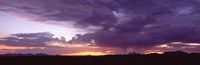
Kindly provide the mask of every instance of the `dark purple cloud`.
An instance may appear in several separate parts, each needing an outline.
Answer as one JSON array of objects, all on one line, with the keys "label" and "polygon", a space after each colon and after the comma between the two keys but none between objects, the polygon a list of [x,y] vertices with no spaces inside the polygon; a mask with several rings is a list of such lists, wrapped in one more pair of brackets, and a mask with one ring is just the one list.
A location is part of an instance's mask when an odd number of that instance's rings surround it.
[{"label": "dark purple cloud", "polygon": [[51,20],[62,22],[74,22],[75,26],[83,29],[92,26],[98,28],[94,33],[90,33],[83,35],[79,35],[68,42],[72,43],[76,43],[91,42],[91,39],[95,41],[96,45],[102,46],[115,47],[149,47],[154,46],[159,44],[163,44],[173,42],[190,42],[199,43],[200,38],[199,33],[200,35],[199,23],[200,25],[200,8],[197,6],[200,6],[200,1],[198,0],[141,0],[28,0],[30,1],[24,0],[14,0],[16,1],[8,0],[0,0],[0,4],[1,8],[0,9],[5,11],[5,10],[23,13],[27,13],[36,16],[40,20],[46,21]]},{"label": "dark purple cloud", "polygon": [[46,32],[43,32],[39,33],[27,33],[13,34],[11,36],[3,38],[1,38],[0,43],[1,44],[11,46],[21,46],[36,47],[44,47],[49,46],[45,43],[54,42],[64,42],[65,44],[65,40],[63,40],[56,38],[53,37],[54,35],[50,33]]}]

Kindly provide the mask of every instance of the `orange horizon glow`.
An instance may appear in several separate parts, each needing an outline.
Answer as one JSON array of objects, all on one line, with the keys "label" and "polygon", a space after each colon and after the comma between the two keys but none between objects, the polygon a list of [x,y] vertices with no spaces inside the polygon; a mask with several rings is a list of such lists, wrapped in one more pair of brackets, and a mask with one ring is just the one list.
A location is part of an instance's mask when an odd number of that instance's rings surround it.
[{"label": "orange horizon glow", "polygon": [[108,55],[108,53],[102,52],[98,52],[86,51],[87,52],[83,52],[73,53],[66,54],[62,54],[60,55],[69,56],[87,56],[87,55],[91,56],[95,56]]},{"label": "orange horizon glow", "polygon": [[151,54],[155,53],[159,54],[163,54],[164,52],[160,50],[146,50],[145,49],[144,54]]},{"label": "orange horizon glow", "polygon": [[17,50],[1,50],[0,48],[0,54],[13,53],[17,52],[15,51]]}]

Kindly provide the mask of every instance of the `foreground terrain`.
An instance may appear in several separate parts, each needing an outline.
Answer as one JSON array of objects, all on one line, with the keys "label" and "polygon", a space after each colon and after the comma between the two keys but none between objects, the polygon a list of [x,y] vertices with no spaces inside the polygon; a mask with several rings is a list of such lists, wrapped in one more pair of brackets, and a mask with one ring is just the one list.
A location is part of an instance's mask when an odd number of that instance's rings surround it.
[{"label": "foreground terrain", "polygon": [[200,54],[195,53],[191,54],[183,54],[173,53],[170,53],[166,54],[161,54],[163,55],[155,54],[150,54],[146,55],[136,54],[118,55],[114,55],[98,56],[44,56],[8,56],[0,56],[0,65],[200,65]]}]

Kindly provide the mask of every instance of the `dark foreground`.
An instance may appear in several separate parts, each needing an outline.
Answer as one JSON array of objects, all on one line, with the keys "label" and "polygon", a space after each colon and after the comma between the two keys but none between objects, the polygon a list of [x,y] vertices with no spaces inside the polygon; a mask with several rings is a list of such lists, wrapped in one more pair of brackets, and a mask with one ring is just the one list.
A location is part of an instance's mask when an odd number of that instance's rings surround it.
[{"label": "dark foreground", "polygon": [[69,57],[63,56],[16,56],[13,57],[9,56],[1,56],[0,59],[0,65],[200,65],[200,54],[169,54],[157,55],[159,54],[143,55],[136,54],[132,55],[116,55],[98,56],[73,56]]}]

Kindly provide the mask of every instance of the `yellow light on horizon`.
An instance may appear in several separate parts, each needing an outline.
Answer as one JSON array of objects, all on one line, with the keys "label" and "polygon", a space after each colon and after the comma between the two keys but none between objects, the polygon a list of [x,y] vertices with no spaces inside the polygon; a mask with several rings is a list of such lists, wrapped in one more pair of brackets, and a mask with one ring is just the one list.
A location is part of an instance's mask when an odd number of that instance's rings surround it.
[{"label": "yellow light on horizon", "polygon": [[155,53],[159,54],[163,54],[164,52],[160,50],[146,50],[145,49],[144,54],[151,54]]},{"label": "yellow light on horizon", "polygon": [[86,55],[97,56],[106,55],[106,53],[100,52],[79,52],[77,53],[66,54],[62,54],[60,55],[71,56],[88,56]]}]

